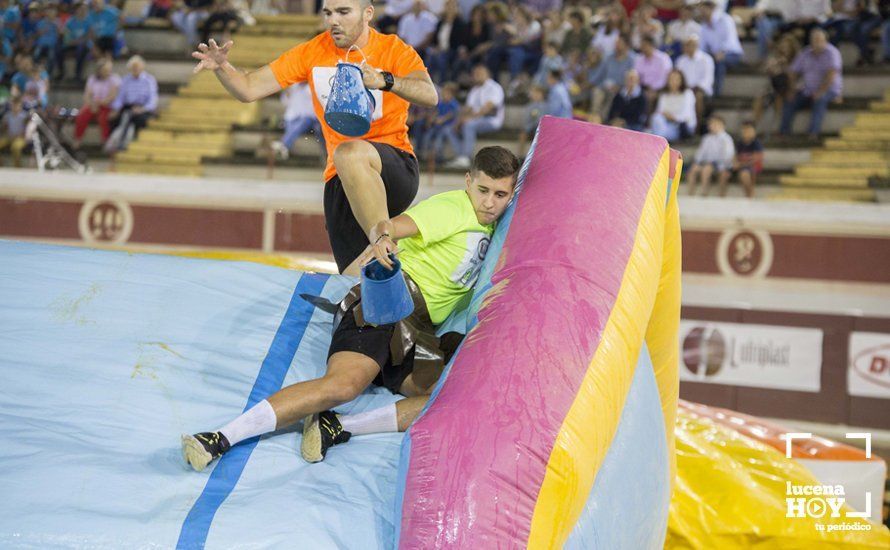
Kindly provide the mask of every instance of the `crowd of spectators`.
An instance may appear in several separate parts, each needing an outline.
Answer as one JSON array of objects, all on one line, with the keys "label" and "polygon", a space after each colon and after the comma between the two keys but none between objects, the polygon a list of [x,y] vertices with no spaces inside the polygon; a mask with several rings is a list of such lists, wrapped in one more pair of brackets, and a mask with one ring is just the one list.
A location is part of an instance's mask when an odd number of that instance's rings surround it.
[{"label": "crowd of spectators", "polygon": [[[443,113],[416,109],[411,112],[412,134],[421,146],[418,153],[463,168],[479,135],[495,133],[503,127],[504,104],[510,100],[524,105],[520,131],[520,147],[525,147],[541,115],[579,118],[658,134],[672,142],[709,136],[719,99],[727,95],[734,106],[750,100],[750,95],[726,90],[726,73],[744,62],[740,31],[757,40],[757,58],[746,61],[756,73],[766,74],[763,91],[755,97],[742,128],[760,129],[779,141],[792,133],[795,117],[802,108],[812,110],[807,132],[809,139],[818,139],[827,108],[842,100],[843,66],[837,44],[848,40],[859,49],[858,65],[890,62],[890,3],[865,0],[622,0],[608,1],[544,0],[535,2],[458,0],[388,0],[377,23],[381,29],[398,33],[422,54],[436,83],[451,97],[463,98],[459,112],[450,116],[446,130],[431,130]],[[745,181],[754,182],[759,169],[744,171]],[[732,7],[742,7],[743,18],[730,15]],[[764,124],[764,113],[771,108],[776,115]],[[721,162],[732,168],[733,155]],[[732,150],[741,149],[742,134]]]}]

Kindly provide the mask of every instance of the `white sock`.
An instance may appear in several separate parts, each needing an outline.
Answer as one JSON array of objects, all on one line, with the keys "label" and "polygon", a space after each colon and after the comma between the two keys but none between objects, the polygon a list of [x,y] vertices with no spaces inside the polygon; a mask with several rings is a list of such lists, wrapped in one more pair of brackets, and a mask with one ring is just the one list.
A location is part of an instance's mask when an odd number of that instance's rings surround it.
[{"label": "white sock", "polygon": [[263,400],[226,425],[218,430],[224,435],[232,446],[246,439],[270,432],[275,431],[277,420],[273,409],[267,400]]},{"label": "white sock", "polygon": [[337,416],[344,430],[352,433],[352,435],[361,435],[377,433],[398,432],[398,421],[396,405],[394,402],[389,405],[358,414]]}]

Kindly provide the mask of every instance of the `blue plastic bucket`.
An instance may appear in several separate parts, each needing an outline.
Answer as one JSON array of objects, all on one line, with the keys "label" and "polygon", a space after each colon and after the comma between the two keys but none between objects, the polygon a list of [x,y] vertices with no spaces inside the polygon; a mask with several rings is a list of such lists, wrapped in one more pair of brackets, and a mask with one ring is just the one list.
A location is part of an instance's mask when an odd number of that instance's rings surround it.
[{"label": "blue plastic bucket", "polygon": [[343,135],[351,137],[359,137],[364,135],[369,131],[376,102],[372,94],[363,84],[362,71],[357,65],[351,63],[339,62],[332,83],[329,97],[326,105],[324,118],[329,127]]},{"label": "blue plastic bucket", "polygon": [[389,270],[375,260],[362,267],[361,290],[362,314],[366,322],[376,325],[392,324],[402,320],[413,312],[414,304],[402,272],[400,262],[392,254],[390,258],[393,263],[393,269]]}]

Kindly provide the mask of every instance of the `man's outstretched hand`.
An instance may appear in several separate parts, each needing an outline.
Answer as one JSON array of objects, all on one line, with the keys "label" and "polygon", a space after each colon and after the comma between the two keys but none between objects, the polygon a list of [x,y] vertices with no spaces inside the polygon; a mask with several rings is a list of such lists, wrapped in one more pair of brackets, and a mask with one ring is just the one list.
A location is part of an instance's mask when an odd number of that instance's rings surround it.
[{"label": "man's outstretched hand", "polygon": [[194,73],[198,73],[203,70],[209,70],[213,71],[223,66],[227,61],[227,55],[233,45],[232,41],[227,42],[220,47],[214,39],[210,39],[207,44],[202,43],[198,45],[198,51],[192,52],[192,57],[200,61],[193,70]]}]

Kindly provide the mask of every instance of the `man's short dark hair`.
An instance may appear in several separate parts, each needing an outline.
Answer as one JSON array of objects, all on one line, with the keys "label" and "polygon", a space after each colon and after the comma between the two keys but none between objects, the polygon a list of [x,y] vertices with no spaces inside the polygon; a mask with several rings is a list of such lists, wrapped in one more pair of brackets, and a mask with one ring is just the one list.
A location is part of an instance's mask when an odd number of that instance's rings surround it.
[{"label": "man's short dark hair", "polygon": [[498,179],[512,176],[515,181],[520,165],[519,159],[512,152],[505,148],[500,146],[490,146],[480,149],[475,156],[471,168],[471,173],[474,175],[480,171],[484,173],[492,179]]}]

